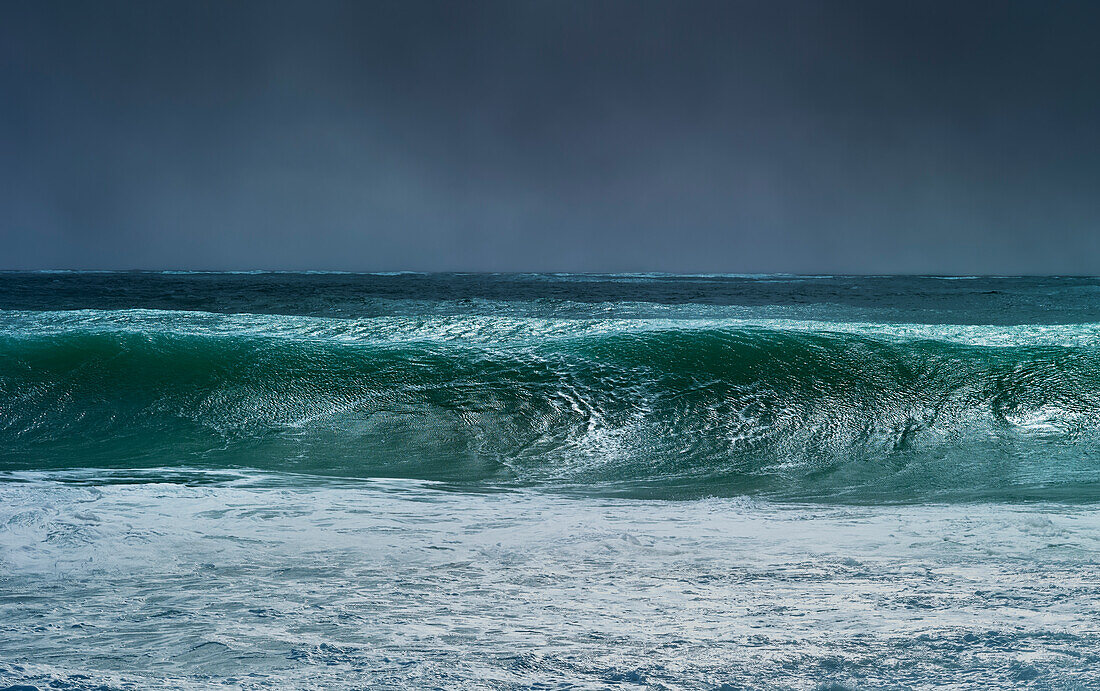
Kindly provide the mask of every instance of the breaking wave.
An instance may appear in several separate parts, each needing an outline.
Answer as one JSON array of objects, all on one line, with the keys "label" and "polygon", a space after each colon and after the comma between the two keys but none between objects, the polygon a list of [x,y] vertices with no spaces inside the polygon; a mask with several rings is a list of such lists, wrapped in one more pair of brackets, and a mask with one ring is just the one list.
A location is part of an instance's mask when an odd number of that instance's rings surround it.
[{"label": "breaking wave", "polygon": [[247,468],[339,477],[404,477],[483,486],[533,486],[668,498],[747,494],[799,500],[866,501],[1040,499],[1090,501],[1100,498],[1100,326],[1044,327],[933,326],[730,320],[605,320],[384,317],[353,319],[136,311],[6,312],[0,318],[0,470],[15,471],[80,467]]}]

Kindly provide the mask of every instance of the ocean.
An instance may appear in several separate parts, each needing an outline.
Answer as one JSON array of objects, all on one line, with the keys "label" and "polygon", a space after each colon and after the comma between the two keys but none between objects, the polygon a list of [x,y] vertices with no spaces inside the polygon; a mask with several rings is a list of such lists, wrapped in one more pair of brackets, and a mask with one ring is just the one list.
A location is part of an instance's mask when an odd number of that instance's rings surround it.
[{"label": "ocean", "polygon": [[1096,688],[1100,679],[1100,278],[768,275],[73,272],[0,273],[0,686],[73,689],[220,688],[648,688],[659,689]]}]

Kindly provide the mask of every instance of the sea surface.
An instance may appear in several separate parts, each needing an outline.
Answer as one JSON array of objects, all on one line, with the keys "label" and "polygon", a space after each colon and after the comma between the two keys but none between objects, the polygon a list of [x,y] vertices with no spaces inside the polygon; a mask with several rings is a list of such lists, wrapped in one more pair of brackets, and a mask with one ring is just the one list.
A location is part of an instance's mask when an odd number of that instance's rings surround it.
[{"label": "sea surface", "polygon": [[1100,279],[1081,277],[853,277],[845,276],[38,272],[0,274],[0,688],[77,689],[545,688],[766,689],[1100,688]]}]

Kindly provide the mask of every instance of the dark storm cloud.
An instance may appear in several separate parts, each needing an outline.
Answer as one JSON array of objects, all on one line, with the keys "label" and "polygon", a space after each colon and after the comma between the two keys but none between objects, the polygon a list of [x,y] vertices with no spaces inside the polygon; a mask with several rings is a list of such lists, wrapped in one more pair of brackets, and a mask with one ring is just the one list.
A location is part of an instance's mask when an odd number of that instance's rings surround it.
[{"label": "dark storm cloud", "polygon": [[475,2],[6,2],[0,3],[0,266],[7,268],[251,268],[914,272],[1100,272],[1100,47],[1100,5],[1062,2]]}]

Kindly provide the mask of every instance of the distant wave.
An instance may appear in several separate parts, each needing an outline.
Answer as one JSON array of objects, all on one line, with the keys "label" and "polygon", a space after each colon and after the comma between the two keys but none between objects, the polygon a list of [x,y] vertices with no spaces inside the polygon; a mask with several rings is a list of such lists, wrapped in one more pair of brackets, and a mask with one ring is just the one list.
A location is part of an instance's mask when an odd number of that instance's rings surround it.
[{"label": "distant wave", "polygon": [[1025,499],[1100,500],[1100,325],[996,327],[859,324],[757,320],[514,319],[486,317],[392,317],[354,320],[138,311],[0,312],[0,470],[17,471],[72,467],[240,467],[347,477],[404,477],[490,485],[526,485],[671,498],[720,494],[757,494],[780,498],[848,501]]}]

